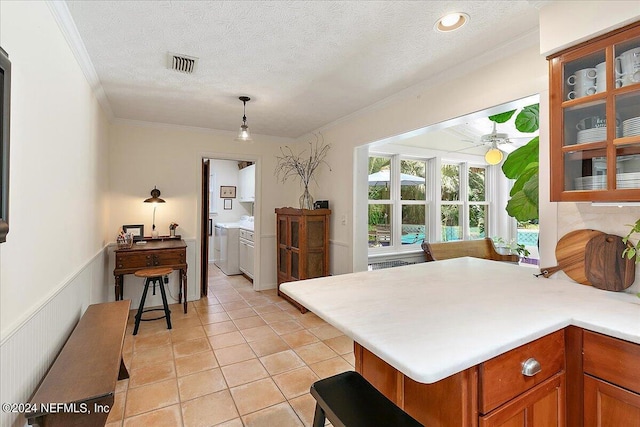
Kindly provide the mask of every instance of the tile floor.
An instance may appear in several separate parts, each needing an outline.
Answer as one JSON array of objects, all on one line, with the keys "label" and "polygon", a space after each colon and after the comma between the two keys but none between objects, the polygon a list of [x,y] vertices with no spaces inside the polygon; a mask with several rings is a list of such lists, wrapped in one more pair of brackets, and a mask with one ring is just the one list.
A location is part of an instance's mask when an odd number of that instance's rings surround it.
[{"label": "tile floor", "polygon": [[131,312],[124,347],[124,359],[131,378],[119,382],[114,405],[107,421],[107,427],[156,426],[201,426],[250,427],[259,426],[280,427],[312,425],[315,401],[309,394],[310,385],[315,381],[354,368],[353,341],[312,313],[302,314],[290,304],[276,295],[275,290],[254,292],[250,282],[242,276],[225,276],[217,267],[210,267],[208,297],[190,303],[186,315],[180,305],[171,305],[173,330],[167,330],[165,319],[141,323],[137,337],[132,335],[135,311]]}]

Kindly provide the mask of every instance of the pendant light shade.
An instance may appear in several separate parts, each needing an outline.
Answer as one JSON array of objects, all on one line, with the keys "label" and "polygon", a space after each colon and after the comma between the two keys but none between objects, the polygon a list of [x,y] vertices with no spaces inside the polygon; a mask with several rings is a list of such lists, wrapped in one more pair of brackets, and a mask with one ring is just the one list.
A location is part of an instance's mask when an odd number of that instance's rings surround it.
[{"label": "pendant light shade", "polygon": [[494,144],[485,154],[485,161],[490,165],[496,165],[500,163],[502,161],[503,157],[503,153]]},{"label": "pendant light shade", "polygon": [[246,96],[242,96],[238,98],[243,102],[243,122],[240,128],[237,136],[235,140],[239,142],[252,142],[252,140],[249,128],[246,123],[247,119],[246,118],[246,103],[251,99]]}]

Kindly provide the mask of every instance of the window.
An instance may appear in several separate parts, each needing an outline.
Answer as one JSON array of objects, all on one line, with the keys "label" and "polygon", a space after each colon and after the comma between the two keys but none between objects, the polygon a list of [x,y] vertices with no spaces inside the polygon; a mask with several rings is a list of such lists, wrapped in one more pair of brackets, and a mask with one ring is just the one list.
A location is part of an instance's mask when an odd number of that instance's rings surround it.
[{"label": "window", "polygon": [[441,241],[480,239],[486,237],[486,227],[489,217],[489,206],[486,183],[487,171],[484,166],[471,166],[467,163],[449,164],[444,162],[441,167]]},{"label": "window", "polygon": [[369,157],[368,194],[368,244],[371,253],[400,251],[419,248],[423,241],[448,241],[486,238],[489,220],[490,192],[488,182],[488,170],[487,166],[473,165],[466,162],[442,162],[440,166],[440,180],[430,179],[429,169],[438,164],[436,159],[414,159],[398,155],[373,155]]},{"label": "window", "polygon": [[423,159],[410,159],[397,156],[371,156],[369,160],[369,174],[368,239],[370,248],[391,247],[399,248],[408,245],[420,245],[426,237],[427,206],[426,201],[426,182],[427,162]]}]

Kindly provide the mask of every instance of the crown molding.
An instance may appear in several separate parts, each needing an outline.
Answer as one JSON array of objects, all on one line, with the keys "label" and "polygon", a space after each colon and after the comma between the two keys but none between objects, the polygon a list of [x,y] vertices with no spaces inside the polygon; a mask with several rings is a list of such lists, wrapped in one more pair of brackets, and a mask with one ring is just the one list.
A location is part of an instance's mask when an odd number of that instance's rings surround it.
[{"label": "crown molding", "polygon": [[55,19],[73,54],[98,102],[111,122],[115,117],[107,97],[84,44],[65,1],[46,0],[46,3]]}]

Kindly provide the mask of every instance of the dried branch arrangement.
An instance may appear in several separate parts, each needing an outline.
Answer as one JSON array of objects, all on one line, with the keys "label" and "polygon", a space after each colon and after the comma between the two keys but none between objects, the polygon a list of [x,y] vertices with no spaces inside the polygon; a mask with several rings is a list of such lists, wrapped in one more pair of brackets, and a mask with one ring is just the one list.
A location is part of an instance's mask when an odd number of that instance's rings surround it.
[{"label": "dried branch arrangement", "polygon": [[294,154],[290,146],[280,147],[281,156],[276,156],[277,164],[275,174],[279,180],[283,183],[290,177],[299,178],[304,187],[307,188],[312,179],[315,183],[314,173],[318,167],[325,164],[331,172],[331,168],[325,159],[330,148],[330,144],[325,144],[323,140],[316,135],[316,142],[308,141],[309,147],[308,158],[305,149],[299,154]]}]

